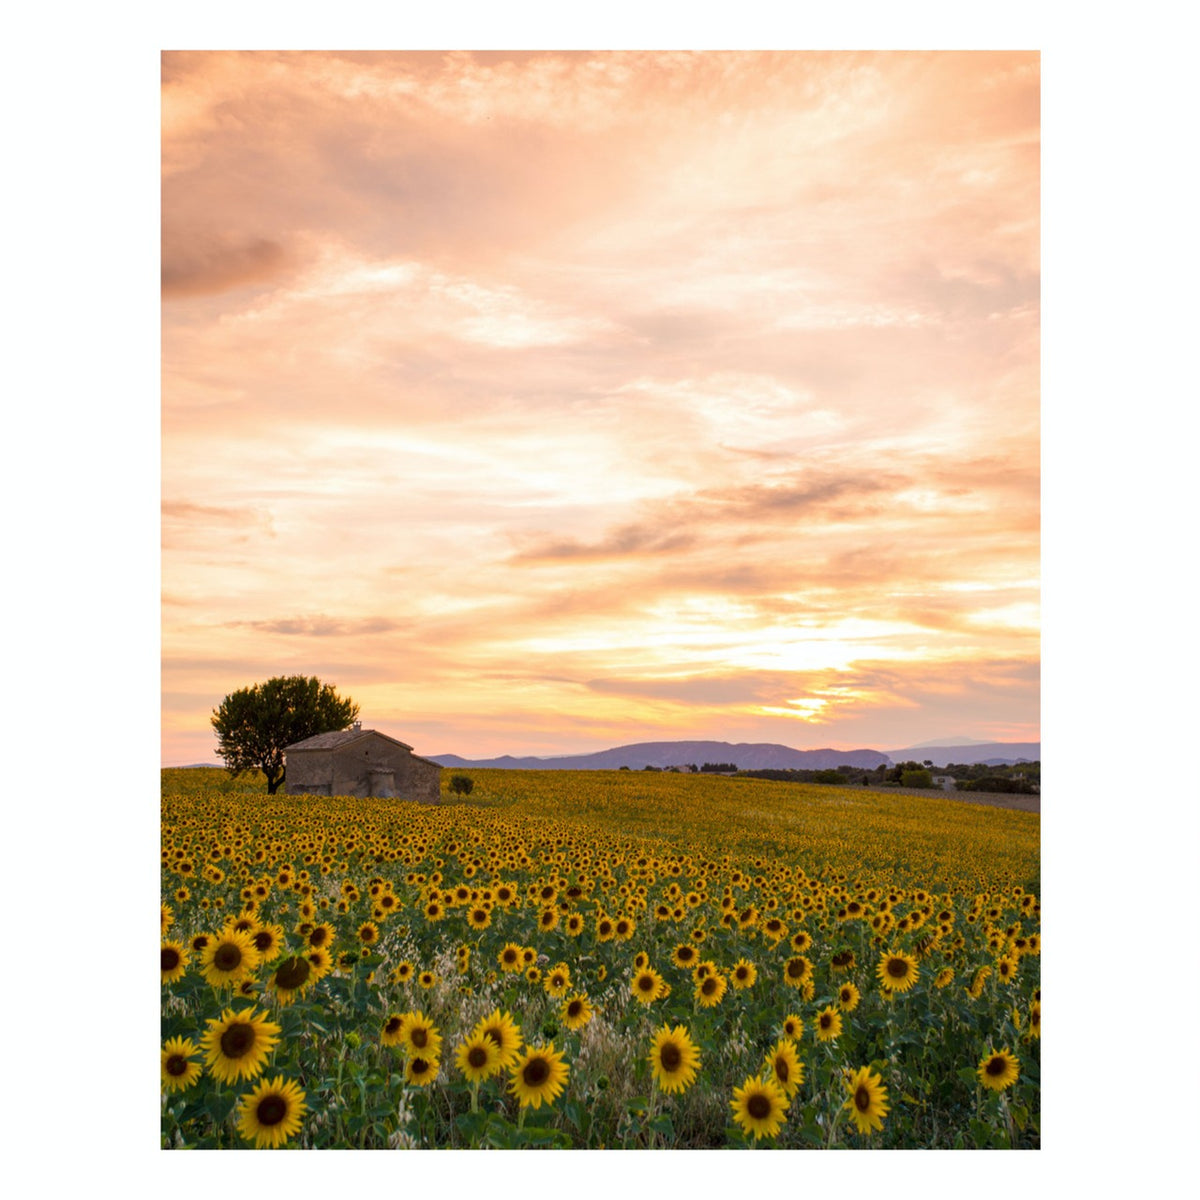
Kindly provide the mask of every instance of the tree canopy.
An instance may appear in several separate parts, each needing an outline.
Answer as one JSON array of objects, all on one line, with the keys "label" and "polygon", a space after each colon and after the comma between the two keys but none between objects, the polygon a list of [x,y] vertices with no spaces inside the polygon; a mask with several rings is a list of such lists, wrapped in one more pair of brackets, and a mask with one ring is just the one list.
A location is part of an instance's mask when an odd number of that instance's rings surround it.
[{"label": "tree canopy", "polygon": [[348,728],[358,715],[359,707],[351,699],[339,696],[333,684],[323,684],[317,677],[297,676],[273,678],[229,694],[212,714],[211,722],[219,740],[217,752],[224,760],[228,771],[235,776],[258,768],[266,777],[268,794],[275,794],[285,777],[284,747],[318,734]]}]

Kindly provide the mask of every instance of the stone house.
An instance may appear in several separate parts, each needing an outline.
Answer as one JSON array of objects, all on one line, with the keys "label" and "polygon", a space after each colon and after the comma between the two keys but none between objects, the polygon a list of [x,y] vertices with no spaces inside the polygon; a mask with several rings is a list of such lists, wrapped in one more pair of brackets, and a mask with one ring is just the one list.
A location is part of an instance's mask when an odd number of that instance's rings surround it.
[{"label": "stone house", "polygon": [[956,781],[954,776],[946,775],[934,775],[932,778],[934,786],[950,791],[954,791],[956,787]]},{"label": "stone house", "polygon": [[288,794],[346,795],[368,797],[412,799],[427,803],[439,803],[441,766],[412,753],[412,747],[376,730],[364,730],[358,721],[350,729],[320,734],[285,747],[285,789]]}]

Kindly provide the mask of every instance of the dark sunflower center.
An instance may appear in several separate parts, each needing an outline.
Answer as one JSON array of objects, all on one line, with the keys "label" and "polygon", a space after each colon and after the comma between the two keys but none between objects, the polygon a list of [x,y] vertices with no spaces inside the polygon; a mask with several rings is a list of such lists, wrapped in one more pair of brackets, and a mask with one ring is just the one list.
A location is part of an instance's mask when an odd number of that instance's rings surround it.
[{"label": "dark sunflower center", "polygon": [[426,1060],[416,1056],[412,1061],[411,1067],[413,1076],[418,1078],[431,1071],[431,1064]]},{"label": "dark sunflower center", "polygon": [[491,1039],[498,1047],[502,1047],[502,1039],[500,1033],[494,1029],[487,1029],[483,1031],[485,1036]]},{"label": "dark sunflower center", "polygon": [[896,958],[892,958],[888,960],[886,971],[888,975],[894,978],[901,979],[907,975],[908,971],[908,964],[904,959]]},{"label": "dark sunflower center", "polygon": [[214,954],[213,963],[219,970],[228,972],[234,970],[242,963],[243,953],[237,945],[230,943],[225,943],[218,947]]},{"label": "dark sunflower center", "polygon": [[284,1119],[288,1111],[287,1101],[281,1096],[273,1093],[267,1095],[260,1100],[256,1109],[256,1119],[260,1125],[269,1127],[277,1125]]},{"label": "dark sunflower center", "polygon": [[642,975],[638,981],[638,986],[641,991],[652,991],[654,988],[654,982],[653,978],[647,975]]},{"label": "dark sunflower center", "polygon": [[310,976],[312,968],[310,964],[306,959],[293,957],[280,966],[275,976],[276,986],[286,990],[293,990],[303,985]]},{"label": "dark sunflower center", "polygon": [[517,959],[516,953],[511,951],[506,951],[504,955],[504,961],[509,964],[515,963]]},{"label": "dark sunflower center", "polygon": [[1003,1074],[1005,1069],[1005,1060],[999,1056],[995,1056],[989,1060],[985,1069],[987,1074],[991,1076],[998,1076]]},{"label": "dark sunflower center", "polygon": [[582,1003],[576,999],[568,1003],[567,1014],[569,1018],[574,1019],[581,1015],[582,1011]]},{"label": "dark sunflower center", "polygon": [[771,1103],[769,1098],[761,1093],[756,1093],[749,1098],[747,1105],[747,1110],[750,1116],[756,1120],[764,1120],[771,1114]]},{"label": "dark sunflower center", "polygon": [[866,1086],[860,1085],[856,1090],[854,1096],[854,1102],[857,1109],[861,1112],[866,1112],[870,1108],[871,1100],[870,1092]]},{"label": "dark sunflower center", "polygon": [[535,1057],[528,1062],[523,1069],[522,1074],[523,1080],[528,1087],[535,1088],[541,1085],[546,1081],[550,1074],[549,1063],[543,1057]]},{"label": "dark sunflower center", "polygon": [[851,994],[848,990],[844,989],[838,994],[842,1003],[849,1003],[851,998]]},{"label": "dark sunflower center", "polygon": [[399,1030],[402,1024],[402,1019],[398,1017],[393,1017],[385,1024],[385,1033],[389,1035],[395,1035]]},{"label": "dark sunflower center", "polygon": [[706,977],[701,986],[702,993],[707,996],[713,994],[717,989],[718,985],[714,976]]},{"label": "dark sunflower center", "polygon": [[474,1069],[481,1069],[486,1066],[489,1058],[487,1050],[481,1046],[473,1046],[468,1052],[467,1059],[468,1065]]},{"label": "dark sunflower center", "polygon": [[161,951],[161,967],[162,971],[170,971],[176,969],[180,961],[180,956],[178,951],[171,947],[163,947]]},{"label": "dark sunflower center", "polygon": [[323,927],[318,927],[312,931],[309,938],[311,947],[321,947],[326,942],[328,931]]},{"label": "dark sunflower center", "polygon": [[787,970],[789,977],[796,978],[802,977],[805,973],[803,964],[799,962],[792,962],[788,964]]},{"label": "dark sunflower center", "polygon": [[173,1054],[166,1059],[165,1069],[168,1074],[172,1076],[181,1076],[185,1074],[188,1068],[188,1060],[184,1056],[177,1054]]},{"label": "dark sunflower center", "polygon": [[775,1072],[778,1079],[782,1082],[786,1083],[790,1076],[790,1071],[786,1059],[778,1058],[775,1062]]},{"label": "dark sunflower center", "polygon": [[221,1050],[226,1058],[234,1059],[242,1057],[252,1049],[256,1040],[253,1026],[247,1023],[237,1022],[232,1024],[221,1034],[220,1043]]},{"label": "dark sunflower center", "polygon": [[424,1048],[428,1043],[428,1032],[420,1027],[413,1029],[410,1035],[410,1040],[415,1047]]},{"label": "dark sunflower center", "polygon": [[819,1024],[822,1029],[828,1029],[832,1023],[832,1016],[826,1013],[821,1015],[819,1018]]},{"label": "dark sunflower center", "polygon": [[660,1048],[660,1062],[663,1069],[668,1072],[673,1072],[679,1067],[682,1061],[682,1054],[680,1048],[672,1042],[667,1042]]}]

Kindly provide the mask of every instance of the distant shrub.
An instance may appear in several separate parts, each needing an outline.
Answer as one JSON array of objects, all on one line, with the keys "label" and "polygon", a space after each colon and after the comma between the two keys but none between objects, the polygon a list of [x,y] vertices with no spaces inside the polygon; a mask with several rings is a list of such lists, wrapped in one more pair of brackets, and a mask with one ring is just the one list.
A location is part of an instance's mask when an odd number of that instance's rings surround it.
[{"label": "distant shrub", "polygon": [[450,780],[450,789],[454,794],[465,795],[470,794],[473,789],[474,783],[470,777],[462,775],[453,775]]},{"label": "distant shrub", "polygon": [[837,785],[845,782],[843,775],[837,770],[827,770],[816,771],[813,775],[813,782],[820,784],[830,784]]},{"label": "distant shrub", "polygon": [[926,769],[911,769],[903,772],[900,780],[901,786],[913,788],[933,788],[933,780],[931,772]]}]

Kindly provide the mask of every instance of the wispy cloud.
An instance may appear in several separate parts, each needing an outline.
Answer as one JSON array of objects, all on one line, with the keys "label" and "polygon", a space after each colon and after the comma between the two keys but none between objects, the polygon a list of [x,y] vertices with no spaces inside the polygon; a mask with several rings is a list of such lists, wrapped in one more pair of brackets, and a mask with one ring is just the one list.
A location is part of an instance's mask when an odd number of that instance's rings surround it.
[{"label": "wispy cloud", "polygon": [[[280,672],[329,673],[380,723],[427,751],[554,753],[655,734],[894,746],[943,734],[1036,736],[1039,543],[1039,85],[1036,53],[185,53],[163,56],[163,585],[164,755],[178,762],[208,757],[207,714],[228,689]],[[188,717],[184,697],[211,697]]]}]

